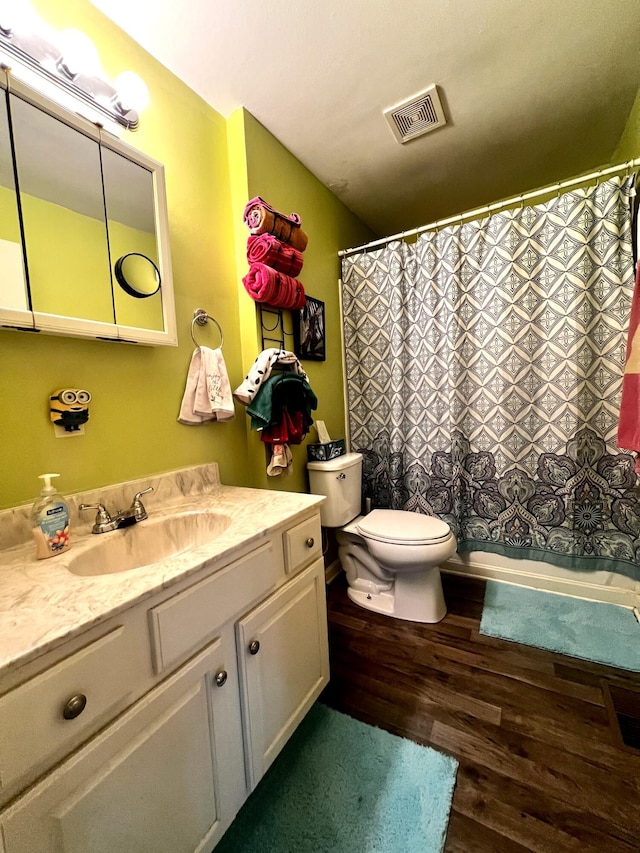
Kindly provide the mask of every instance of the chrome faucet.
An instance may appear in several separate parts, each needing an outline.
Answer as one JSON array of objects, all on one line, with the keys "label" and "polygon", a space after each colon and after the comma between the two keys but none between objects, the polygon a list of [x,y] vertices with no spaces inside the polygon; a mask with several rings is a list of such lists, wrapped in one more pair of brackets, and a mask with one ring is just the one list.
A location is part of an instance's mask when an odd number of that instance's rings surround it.
[{"label": "chrome faucet", "polygon": [[92,533],[97,534],[105,533],[117,529],[129,526],[148,518],[147,512],[141,500],[142,495],[155,490],[151,486],[135,494],[134,498],[130,507],[126,510],[119,510],[112,516],[103,504],[99,503],[93,504],[79,504],[79,510],[97,509],[95,521],[92,529]]}]

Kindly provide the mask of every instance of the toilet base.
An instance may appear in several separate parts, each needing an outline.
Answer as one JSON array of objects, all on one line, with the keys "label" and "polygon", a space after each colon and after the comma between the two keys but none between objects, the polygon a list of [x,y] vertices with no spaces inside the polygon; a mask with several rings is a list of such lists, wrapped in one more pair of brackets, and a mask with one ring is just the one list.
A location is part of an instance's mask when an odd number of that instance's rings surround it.
[{"label": "toilet base", "polygon": [[390,616],[394,616],[394,598],[392,594],[388,592],[376,593],[368,593],[348,586],[347,591],[348,597],[356,604],[364,608]]},{"label": "toilet base", "polygon": [[439,568],[435,567],[426,572],[406,573],[397,576],[392,590],[376,593],[355,589],[349,585],[347,590],[348,596],[352,601],[363,608],[402,620],[433,624],[441,621],[447,613],[442,587]]}]

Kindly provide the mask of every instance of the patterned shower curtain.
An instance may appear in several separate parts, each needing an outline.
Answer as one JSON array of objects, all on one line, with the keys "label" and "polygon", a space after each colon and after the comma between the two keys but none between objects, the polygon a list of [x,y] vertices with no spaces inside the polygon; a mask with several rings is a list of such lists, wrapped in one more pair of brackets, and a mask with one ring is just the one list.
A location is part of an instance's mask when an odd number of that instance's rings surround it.
[{"label": "patterned shower curtain", "polygon": [[578,569],[616,571],[640,580],[640,509],[633,454],[618,451],[615,442],[633,282],[630,199],[633,178],[627,177],[572,191],[537,206],[501,212],[477,221],[422,234],[413,245],[395,241],[381,249],[343,258],[343,306],[350,446],[364,454],[364,493],[376,507],[402,508],[441,517],[453,528],[461,551],[481,550]]}]

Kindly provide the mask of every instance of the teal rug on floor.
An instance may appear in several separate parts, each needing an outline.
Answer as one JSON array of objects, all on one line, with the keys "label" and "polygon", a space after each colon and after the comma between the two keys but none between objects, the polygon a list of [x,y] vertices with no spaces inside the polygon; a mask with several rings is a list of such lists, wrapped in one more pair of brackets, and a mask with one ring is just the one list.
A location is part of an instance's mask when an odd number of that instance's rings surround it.
[{"label": "teal rug on floor", "polygon": [[363,723],[316,703],[237,816],[234,822],[215,849],[215,853],[440,853],[444,844],[458,763],[454,758]]},{"label": "teal rug on floor", "polygon": [[640,625],[631,609],[617,605],[585,600],[494,581],[487,581],[480,631],[482,634],[513,641],[632,671],[640,671]]}]

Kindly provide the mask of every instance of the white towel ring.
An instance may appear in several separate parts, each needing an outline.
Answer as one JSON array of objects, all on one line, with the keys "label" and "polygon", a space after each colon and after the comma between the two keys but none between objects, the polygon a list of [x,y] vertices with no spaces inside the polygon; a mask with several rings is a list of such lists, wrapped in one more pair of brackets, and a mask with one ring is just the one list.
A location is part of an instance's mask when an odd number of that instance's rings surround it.
[{"label": "white towel ring", "polygon": [[191,325],[191,336],[195,346],[199,346],[194,334],[195,323],[201,326],[206,326],[207,322],[210,321],[216,326],[220,335],[220,339],[219,348],[222,349],[224,339],[222,330],[220,325],[216,319],[208,314],[204,309],[196,309],[194,312],[194,316]]}]

